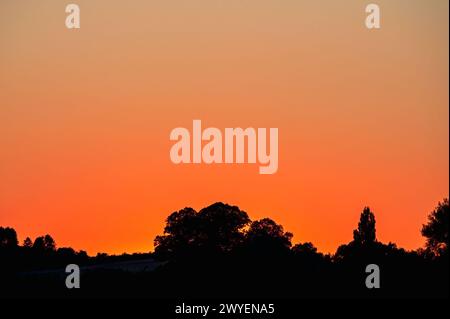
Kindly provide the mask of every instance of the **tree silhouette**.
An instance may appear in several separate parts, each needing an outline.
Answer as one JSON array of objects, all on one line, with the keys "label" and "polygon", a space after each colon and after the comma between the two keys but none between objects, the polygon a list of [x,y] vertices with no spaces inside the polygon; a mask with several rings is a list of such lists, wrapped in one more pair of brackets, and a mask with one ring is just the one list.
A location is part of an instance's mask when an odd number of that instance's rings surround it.
[{"label": "tree silhouette", "polygon": [[185,208],[176,212],[175,212],[168,216],[164,230],[164,235],[156,237],[154,241],[155,251],[158,255],[165,256],[171,256],[187,250],[198,245],[197,241],[199,240],[199,225],[197,213],[193,208]]},{"label": "tree silhouette", "polygon": [[179,211],[173,213],[167,218],[164,230],[164,235],[156,237],[154,241],[155,253],[161,256],[179,256],[191,253],[195,251],[202,250],[221,252],[230,251],[241,243],[244,237],[242,230],[250,221],[248,215],[237,207],[218,202],[201,210],[197,213],[193,208],[185,208]]},{"label": "tree silhouette", "polygon": [[353,263],[357,260],[361,261],[373,255],[382,255],[386,247],[381,243],[377,242],[376,237],[375,218],[374,214],[369,207],[364,207],[363,211],[360,216],[357,229],[353,230],[353,239],[350,243],[341,245],[337,249],[333,257],[335,261],[349,261]]},{"label": "tree silhouette", "polygon": [[33,244],[33,249],[40,251],[55,251],[56,249],[56,244],[54,240],[51,236],[47,234],[48,235],[37,237],[35,240]]},{"label": "tree silhouette", "polygon": [[317,254],[317,249],[311,242],[307,242],[302,244],[296,244],[293,248],[292,246],[292,250],[295,254],[302,255],[313,255]]},{"label": "tree silhouette", "polygon": [[449,237],[449,218],[450,212],[448,199],[444,199],[443,202],[439,202],[437,206],[434,211],[429,214],[428,219],[428,223],[425,225],[423,225],[421,232],[423,236],[427,238],[426,247],[433,255],[437,256],[448,255]]},{"label": "tree silhouette", "polygon": [[365,207],[361,213],[360,220],[358,224],[358,229],[354,230],[353,234],[354,242],[360,244],[365,245],[370,244],[376,242],[375,215],[371,212],[369,207]]},{"label": "tree silhouette", "polygon": [[13,228],[7,227],[6,228],[0,227],[0,248],[9,249],[15,247],[17,247],[18,243],[17,234],[15,230]]},{"label": "tree silhouette", "polygon": [[28,248],[32,248],[33,244],[33,243],[30,237],[26,237],[23,243],[23,247]]},{"label": "tree silhouette", "polygon": [[[0,227],[0,280],[2,287],[0,294],[19,296],[26,291],[39,296],[59,296],[68,293],[61,290],[61,274],[64,267],[72,263],[89,267],[89,271],[84,275],[82,296],[102,296],[110,294],[114,296],[125,296],[131,291],[137,296],[178,297],[183,296],[260,297],[367,297],[374,296],[397,297],[448,296],[448,258],[441,257],[448,254],[448,226],[449,204],[447,198],[428,216],[428,223],[422,227],[422,233],[427,239],[428,254],[417,251],[406,251],[392,243],[385,244],[376,240],[375,217],[368,207],[364,208],[350,243],[341,245],[333,256],[321,254],[311,242],[300,243],[292,246],[292,234],[284,230],[283,226],[268,218],[251,221],[246,213],[237,207],[221,203],[216,203],[197,212],[191,208],[185,208],[168,215],[163,235],[155,237],[155,254],[145,254],[144,258],[128,254],[117,256],[99,254],[95,257],[89,257],[85,251],[77,252],[70,247],[56,248],[56,243],[50,235],[37,237],[34,242],[28,236],[21,247],[17,245],[17,235],[14,229]],[[364,284],[367,275],[364,271],[369,264],[377,264],[382,270],[383,289],[369,291]],[[143,258],[136,264],[157,262],[152,257],[158,257],[164,261],[154,270],[133,272],[133,259]],[[439,258],[427,258],[431,255]]]},{"label": "tree silhouette", "polygon": [[265,218],[260,220],[252,222],[246,234],[246,244],[251,248],[258,251],[263,252],[273,253],[279,251],[288,250],[291,246],[291,240],[293,236],[291,232],[284,232],[283,226],[280,225],[271,219]]},{"label": "tree silhouette", "polygon": [[300,260],[303,265],[315,267],[319,263],[329,262],[331,258],[329,255],[325,256],[321,253],[319,253],[316,247],[310,242],[306,242],[304,243],[300,243],[293,246],[291,250],[293,254],[293,256]]},{"label": "tree silhouette", "polygon": [[242,211],[236,206],[232,206],[218,202],[200,210],[199,215],[201,223],[201,229],[208,245],[212,248],[223,252],[231,250],[242,242],[244,236],[242,232],[243,228],[249,224],[250,220],[246,212]]},{"label": "tree silhouette", "polygon": [[73,258],[76,254],[76,253],[74,249],[70,247],[60,247],[62,248],[58,248],[57,251],[58,255],[62,258],[68,258],[66,259]]}]

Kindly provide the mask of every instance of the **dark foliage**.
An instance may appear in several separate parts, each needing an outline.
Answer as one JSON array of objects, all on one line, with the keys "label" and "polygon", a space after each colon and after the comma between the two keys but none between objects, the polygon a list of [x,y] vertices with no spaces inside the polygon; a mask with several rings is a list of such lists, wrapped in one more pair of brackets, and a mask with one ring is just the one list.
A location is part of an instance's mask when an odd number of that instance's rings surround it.
[{"label": "dark foliage", "polygon": [[450,212],[449,203],[448,199],[444,199],[442,203],[440,202],[434,211],[429,215],[427,224],[423,226],[422,231],[422,235],[427,238],[426,246],[429,251],[432,255],[437,256],[448,256],[449,238],[449,220]]},{"label": "dark foliage", "polygon": [[[376,239],[375,216],[368,207],[364,208],[351,242],[340,246],[333,255],[324,255],[310,242],[292,244],[292,235],[270,218],[251,221],[246,212],[224,203],[216,203],[197,212],[191,208],[185,208],[170,215],[167,219],[164,234],[155,238],[155,253],[112,256],[99,252],[96,257],[90,257],[83,251],[76,252],[70,247],[57,248],[55,241],[48,235],[38,237],[33,241],[28,237],[19,247],[16,232],[11,228],[0,228],[1,281],[4,285],[1,294],[5,296],[110,297],[150,297],[155,298],[178,297],[202,297],[206,298],[223,297],[267,297],[288,298],[311,297],[448,297],[448,200],[443,200],[430,215],[428,224],[423,226],[422,233],[426,240],[426,248],[415,251],[406,251],[393,243],[383,244]],[[64,266],[73,263],[82,266],[82,289],[66,290]],[[377,264],[381,271],[381,289],[369,289],[365,286],[366,268],[370,264]],[[156,269],[141,268],[137,271],[132,269],[147,263],[158,265]]]}]

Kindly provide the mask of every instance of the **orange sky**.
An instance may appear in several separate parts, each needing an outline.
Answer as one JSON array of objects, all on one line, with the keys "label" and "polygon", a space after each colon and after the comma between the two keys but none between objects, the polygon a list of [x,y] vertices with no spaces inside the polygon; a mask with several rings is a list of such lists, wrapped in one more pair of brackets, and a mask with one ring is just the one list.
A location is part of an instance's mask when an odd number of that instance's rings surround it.
[{"label": "orange sky", "polygon": [[[271,217],[295,234],[293,242],[311,241],[323,252],[333,252],[338,245],[350,241],[363,207],[369,205],[376,214],[378,239],[410,249],[423,245],[420,229],[430,211],[449,193],[448,50],[448,0],[375,1],[381,6],[381,30],[367,30],[364,25],[366,1],[277,1],[273,0],[225,1],[126,1],[74,0],[81,8],[81,30],[65,29],[65,1],[26,1],[4,0],[0,4],[0,223],[18,230],[20,240],[50,232],[60,246],[71,246],[94,254],[99,251],[113,253],[147,251],[153,248],[153,238],[162,231],[167,214],[187,206],[199,209],[218,200],[233,204],[248,212],[252,219]],[[171,163],[169,132],[176,127],[191,127],[193,119],[201,119],[203,127],[277,127],[279,131],[279,169],[275,175],[259,175],[257,165],[176,165]]]}]

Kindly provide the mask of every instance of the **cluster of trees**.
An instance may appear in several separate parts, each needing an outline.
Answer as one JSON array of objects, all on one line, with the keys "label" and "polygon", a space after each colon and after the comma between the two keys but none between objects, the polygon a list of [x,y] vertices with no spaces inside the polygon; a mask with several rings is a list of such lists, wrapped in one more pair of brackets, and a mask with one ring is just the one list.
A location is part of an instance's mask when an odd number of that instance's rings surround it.
[{"label": "cluster of trees", "polygon": [[197,212],[191,208],[185,208],[177,212],[172,213],[167,219],[167,223],[164,230],[164,235],[156,237],[154,243],[156,256],[161,259],[179,259],[187,256],[191,258],[193,254],[200,256],[213,256],[219,254],[231,253],[244,248],[265,251],[269,253],[291,249],[291,242],[292,234],[284,231],[283,227],[272,220],[267,218],[252,222],[246,212],[242,211],[238,207],[220,203],[216,203]]},{"label": "cluster of trees", "polygon": [[[237,207],[221,203],[216,203],[197,212],[191,208],[185,208],[172,214],[167,218],[164,234],[155,238],[155,257],[169,262],[162,273],[167,279],[171,287],[177,287],[185,294],[194,293],[192,288],[183,291],[183,287],[195,287],[195,294],[216,292],[218,286],[225,296],[231,295],[291,297],[296,296],[397,296],[448,296],[448,234],[449,202],[445,198],[429,216],[427,224],[423,225],[421,233],[426,239],[426,247],[413,251],[407,251],[398,247],[393,243],[383,243],[377,240],[375,215],[368,206],[364,208],[357,226],[353,233],[353,240],[346,244],[339,246],[334,254],[321,254],[311,242],[292,244],[292,233],[284,231],[283,226],[268,218],[252,221],[246,213]],[[383,289],[372,291],[365,286],[365,267],[370,264],[377,264],[382,272]]]},{"label": "cluster of trees", "polygon": [[0,270],[6,273],[13,271],[18,272],[29,270],[44,269],[59,267],[71,262],[85,263],[89,257],[85,251],[76,251],[72,248],[68,247],[63,247],[57,248],[55,240],[48,234],[36,237],[34,241],[27,236],[22,245],[19,245],[17,234],[13,228],[7,227],[0,227],[0,257],[3,262],[0,265]]},{"label": "cluster of trees", "polygon": [[[266,255],[281,254],[290,251],[295,254],[301,253],[308,254],[318,254],[317,250],[311,242],[300,244],[292,245],[292,233],[284,231],[283,226],[278,224],[270,218],[264,218],[252,222],[246,212],[241,210],[236,206],[232,206],[222,203],[216,203],[197,212],[191,208],[185,208],[170,215],[167,219],[164,234],[154,239],[155,254],[158,258],[174,260],[195,255],[203,255],[207,256],[242,251],[249,253]],[[422,234],[426,239],[425,249],[419,249],[415,253],[428,258],[437,258],[448,256],[448,250],[449,240],[448,236],[449,206],[448,199],[444,199],[429,216],[428,223],[422,226]],[[355,249],[383,248],[391,251],[398,250],[405,253],[404,249],[399,249],[392,243],[385,245],[377,241],[375,214],[366,206],[361,214],[357,229],[353,230],[353,241],[348,244],[340,246],[334,255],[327,255],[330,259],[341,260],[354,253]]]},{"label": "cluster of trees", "polygon": [[[28,237],[24,240],[22,247],[26,249],[32,249],[38,251],[52,251],[56,250],[56,244],[54,240],[50,235],[46,234],[46,235],[37,237],[34,242]],[[8,227],[0,227],[0,249],[5,250],[9,250],[18,248],[18,239],[16,231],[12,228]]]},{"label": "cluster of trees", "polygon": [[[445,199],[429,214],[428,221],[420,230],[426,241],[425,247],[414,251],[406,251],[392,243],[383,243],[377,240],[375,214],[367,207],[363,209],[351,242],[340,246],[334,254],[321,254],[311,242],[292,244],[292,234],[284,230],[283,226],[268,218],[252,221],[246,212],[236,207],[219,202],[197,211],[191,208],[185,208],[168,216],[163,234],[154,239],[154,253],[146,255],[161,261],[161,266],[154,271],[130,274],[125,271],[106,271],[101,269],[84,274],[82,293],[95,296],[133,294],[140,296],[169,297],[191,296],[204,297],[218,296],[283,297],[387,296],[392,297],[448,296],[449,200]],[[112,256],[101,254],[89,258],[84,251],[77,252],[70,248],[57,248],[54,239],[48,235],[38,237],[33,241],[27,237],[20,247],[15,229],[0,227],[0,276],[5,276],[11,287],[21,293],[31,286],[41,292],[46,289],[51,293],[70,294],[58,278],[54,279],[52,287],[48,278],[44,281],[32,277],[10,276],[25,270],[64,266],[70,263],[81,264],[85,263],[96,264],[111,260]],[[367,264],[377,264],[381,270],[382,289],[369,290],[365,285],[366,269]],[[124,255],[122,260],[139,259],[144,255]]]},{"label": "cluster of trees", "polygon": [[448,256],[449,242],[449,203],[448,199],[444,199],[444,201],[439,203],[435,210],[428,216],[428,223],[423,226],[422,230],[422,234],[426,239],[426,249],[425,253],[431,256]]}]

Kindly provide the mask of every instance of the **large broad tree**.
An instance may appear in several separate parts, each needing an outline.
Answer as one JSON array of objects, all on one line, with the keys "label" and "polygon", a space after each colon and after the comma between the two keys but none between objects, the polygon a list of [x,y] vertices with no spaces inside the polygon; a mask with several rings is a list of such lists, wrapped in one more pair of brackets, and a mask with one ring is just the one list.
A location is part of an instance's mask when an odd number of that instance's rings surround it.
[{"label": "large broad tree", "polygon": [[204,208],[198,212],[191,208],[185,208],[179,211],[173,213],[167,218],[164,230],[164,234],[155,238],[154,244],[156,253],[168,257],[187,255],[200,250],[206,251],[226,252],[241,244],[244,238],[243,228],[249,224],[250,220],[246,212],[242,211],[236,206],[231,206],[220,202]]},{"label": "large broad tree", "polygon": [[255,221],[251,223],[249,228],[246,233],[246,245],[250,248],[259,251],[268,253],[279,252],[290,249],[291,245],[292,233],[284,231],[283,226],[278,224],[270,218],[263,218],[263,219]]}]

